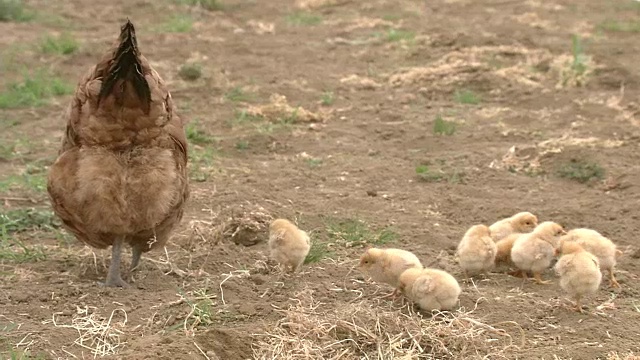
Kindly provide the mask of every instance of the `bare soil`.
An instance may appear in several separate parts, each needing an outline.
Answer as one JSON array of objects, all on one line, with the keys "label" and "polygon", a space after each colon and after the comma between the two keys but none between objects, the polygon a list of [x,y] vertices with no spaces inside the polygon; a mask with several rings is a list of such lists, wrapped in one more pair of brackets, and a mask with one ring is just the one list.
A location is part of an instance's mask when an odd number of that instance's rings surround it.
[{"label": "bare soil", "polygon": [[[570,304],[551,270],[543,276],[554,281],[549,286],[527,283],[500,272],[462,284],[461,308],[477,320],[505,331],[514,341],[507,350],[501,342],[473,350],[452,350],[446,358],[592,359],[638,352],[640,331],[638,244],[640,196],[640,85],[638,33],[601,26],[609,21],[640,23],[640,8],[635,1],[490,1],[486,0],[408,1],[381,0],[267,1],[222,0],[223,9],[211,11],[167,1],[33,1],[25,3],[41,15],[30,22],[0,22],[0,44],[3,54],[0,90],[20,79],[19,62],[31,69],[48,68],[73,85],[117,37],[120,24],[128,17],[137,26],[140,49],[170,85],[175,104],[204,140],[192,135],[192,194],[183,222],[164,251],[146,253],[129,289],[105,289],[96,284],[105,277],[111,252],[89,249],[58,229],[13,235],[30,249],[42,249],[44,257],[22,261],[3,258],[0,267],[0,352],[50,359],[90,358],[97,347],[113,359],[258,359],[260,341],[282,323],[283,311],[296,304],[305,291],[311,291],[320,311],[332,312],[362,301],[386,311],[408,312],[398,301],[376,299],[390,289],[377,286],[353,269],[364,247],[334,242],[326,228],[346,219],[363,221],[373,234],[389,226],[398,236],[386,245],[414,251],[426,265],[449,271],[462,282],[453,251],[467,228],[527,210],[569,228],[590,227],[611,238],[623,252],[616,273],[622,288],[612,291],[605,280],[597,294],[586,300],[586,314],[575,313],[562,306]],[[0,110],[1,145],[18,144],[10,157],[0,159],[2,177],[21,176],[31,165],[52,163],[65,125],[61,117],[71,95],[53,97],[43,106]],[[328,257],[304,266],[301,273],[291,276],[281,275],[268,259],[265,223],[278,216],[296,220],[316,243],[327,244]],[[1,194],[3,212],[23,208],[49,209],[46,191],[17,186]],[[70,55],[41,54],[35,46],[44,35],[67,32],[81,43],[78,51]],[[599,165],[605,172],[602,178],[581,182],[558,174],[573,161]],[[170,32],[165,24],[174,17],[186,14],[194,21],[190,32]],[[180,68],[186,63],[200,63],[203,75],[193,82],[180,78]],[[452,135],[433,133],[437,116],[456,125]],[[255,233],[233,236],[233,222],[243,230],[252,219]],[[355,346],[343,359],[366,358]],[[571,46],[574,33],[580,38],[584,51]],[[20,246],[10,245],[2,251],[25,252]],[[403,358],[430,358],[426,351]],[[419,177],[415,168],[429,169]]]}]

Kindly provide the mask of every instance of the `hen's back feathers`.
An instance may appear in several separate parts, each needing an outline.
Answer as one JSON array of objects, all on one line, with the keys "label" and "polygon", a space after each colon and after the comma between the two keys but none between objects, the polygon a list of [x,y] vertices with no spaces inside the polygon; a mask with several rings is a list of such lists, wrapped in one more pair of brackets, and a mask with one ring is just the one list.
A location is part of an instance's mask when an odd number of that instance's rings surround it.
[{"label": "hen's back feathers", "polygon": [[[103,99],[112,94],[114,95],[118,104],[122,105],[126,98],[125,94],[131,90],[127,87],[132,87],[135,94],[146,115],[150,112],[151,95],[151,91],[148,83],[144,75],[136,38],[134,25],[127,19],[127,23],[121,28],[121,32],[119,40],[119,45],[112,56],[112,60],[106,72],[101,74],[103,79],[97,101],[98,106]],[[117,83],[119,85],[114,93],[114,88]],[[131,95],[127,98],[133,98]]]}]

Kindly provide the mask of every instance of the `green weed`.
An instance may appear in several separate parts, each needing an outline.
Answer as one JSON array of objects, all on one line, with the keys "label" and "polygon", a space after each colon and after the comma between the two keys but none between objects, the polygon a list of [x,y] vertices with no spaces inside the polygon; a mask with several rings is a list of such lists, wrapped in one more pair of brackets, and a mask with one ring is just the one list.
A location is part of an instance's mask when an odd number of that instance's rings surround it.
[{"label": "green weed", "polygon": [[18,82],[10,83],[7,90],[0,92],[0,109],[6,109],[33,106],[39,106],[45,104],[47,99],[51,97],[64,95],[72,93],[73,87],[68,84],[61,79],[51,75],[43,71],[39,71],[33,74],[25,74],[22,81]]},{"label": "green weed", "polygon": [[31,12],[25,9],[24,5],[22,0],[0,0],[0,22],[10,22],[8,21],[24,22],[28,21],[34,18],[34,14]]},{"label": "green weed", "polygon": [[453,121],[444,120],[439,113],[434,120],[433,130],[434,134],[439,135],[445,135],[450,136],[454,134],[456,130],[456,123],[452,122]]},{"label": "green weed", "polygon": [[161,30],[166,32],[173,33],[183,33],[190,32],[192,29],[194,21],[192,17],[186,14],[179,14],[175,15],[162,25]]},{"label": "green weed", "polygon": [[241,140],[241,141],[236,142],[235,147],[239,150],[245,150],[249,148],[249,142],[245,140]]},{"label": "green weed", "polygon": [[584,53],[584,49],[582,41],[580,37],[576,35],[572,35],[572,50],[573,60],[571,68],[577,75],[581,75],[585,73],[587,69],[587,64],[589,57]]},{"label": "green weed", "polygon": [[326,91],[328,92],[324,92],[321,97],[321,104],[325,106],[329,106],[333,104],[335,99],[334,97],[334,93],[332,92]]},{"label": "green weed", "polygon": [[304,262],[305,264],[314,263],[318,262],[325,258],[329,258],[333,256],[334,253],[329,249],[328,244],[323,242],[317,241],[312,241],[310,249],[308,254]]},{"label": "green weed", "polygon": [[192,81],[199,79],[202,75],[202,65],[195,63],[191,63],[187,64],[183,64],[180,68],[178,74],[183,80]]},{"label": "green weed", "polygon": [[61,35],[56,37],[48,36],[43,39],[40,44],[40,49],[42,53],[48,54],[52,54],[67,55],[72,54],[78,50],[79,46],[78,42],[68,33],[64,33]]},{"label": "green weed", "polygon": [[183,326],[193,329],[205,326],[205,327],[214,323],[216,314],[213,308],[215,304],[212,299],[216,298],[216,295],[210,294],[206,288],[203,288],[192,291],[192,296],[188,296],[181,290],[179,290],[186,303],[190,306],[192,310],[184,320]]},{"label": "green weed", "polygon": [[46,359],[45,355],[41,354],[32,355],[31,352],[11,348],[6,351],[0,351],[0,358],[10,360],[44,360]]},{"label": "green weed", "polygon": [[421,181],[428,182],[437,182],[446,181],[452,184],[456,184],[463,183],[465,174],[462,172],[455,170],[451,172],[436,171],[432,171],[427,165],[418,165],[415,170],[417,176]]},{"label": "green weed", "polygon": [[592,180],[603,180],[605,173],[605,171],[599,164],[580,160],[571,160],[570,162],[561,166],[557,171],[557,175],[560,177],[576,181],[580,183],[586,183]]},{"label": "green weed", "polygon": [[415,37],[415,33],[409,31],[398,29],[388,29],[384,36],[385,39],[390,42],[399,42],[403,41],[406,42],[410,42],[414,41]]},{"label": "green weed", "polygon": [[363,221],[355,219],[346,219],[340,220],[330,219],[327,225],[327,232],[331,241],[342,243],[349,247],[357,246],[361,246],[369,244],[374,245],[382,245],[395,240],[397,235],[391,228],[385,228],[379,231],[374,231]]},{"label": "green weed", "polygon": [[11,234],[28,231],[39,230],[46,230],[51,231],[59,228],[60,224],[57,218],[52,211],[32,208],[20,208],[18,209],[0,212],[0,228],[7,234]]},{"label": "green weed", "polygon": [[243,88],[238,86],[231,89],[225,93],[225,98],[230,101],[235,102],[248,102],[252,100],[253,98],[252,94],[246,92],[242,89]]},{"label": "green weed", "polygon": [[600,24],[598,28],[605,31],[618,32],[625,32],[636,33],[640,32],[640,21],[631,21],[627,22],[614,20],[607,20]]},{"label": "green weed", "polygon": [[323,20],[321,16],[307,12],[299,11],[286,16],[286,20],[288,24],[299,26],[311,26],[320,24]]},{"label": "green weed", "polygon": [[7,192],[11,190],[22,190],[37,193],[42,193],[46,191],[47,179],[46,174],[42,173],[38,174],[29,174],[28,172],[24,172],[20,175],[11,175],[0,180],[0,192]]},{"label": "green weed", "polygon": [[249,113],[246,109],[241,109],[243,110],[237,110],[234,115],[234,117],[232,121],[232,125],[241,125],[249,123],[255,123],[260,121],[264,119],[260,116],[253,115]]},{"label": "green weed", "polygon": [[11,235],[29,231],[55,231],[60,225],[57,219],[51,211],[39,209],[18,209],[8,211],[0,212],[0,260],[4,260],[21,263],[19,262],[37,261],[45,259],[46,255],[44,251],[41,247],[28,246],[16,237]]},{"label": "green weed", "polygon": [[217,152],[212,146],[201,147],[197,146],[190,149],[189,153],[190,169],[189,173],[190,175],[190,179],[196,182],[205,182],[209,179],[213,165]]},{"label": "green weed", "polygon": [[461,104],[469,104],[474,105],[479,104],[481,100],[480,97],[470,90],[463,90],[459,91],[455,91],[454,97],[455,101]]},{"label": "green weed", "polygon": [[224,6],[220,0],[175,0],[179,4],[191,6],[197,6],[210,11],[216,11],[223,10]]},{"label": "green weed", "polygon": [[307,164],[310,168],[316,168],[322,165],[322,159],[314,158],[309,158],[305,160]]},{"label": "green weed", "polygon": [[185,131],[187,138],[191,143],[201,145],[216,143],[216,139],[212,136],[208,135],[205,131],[199,128],[199,124],[196,119],[185,126]]}]

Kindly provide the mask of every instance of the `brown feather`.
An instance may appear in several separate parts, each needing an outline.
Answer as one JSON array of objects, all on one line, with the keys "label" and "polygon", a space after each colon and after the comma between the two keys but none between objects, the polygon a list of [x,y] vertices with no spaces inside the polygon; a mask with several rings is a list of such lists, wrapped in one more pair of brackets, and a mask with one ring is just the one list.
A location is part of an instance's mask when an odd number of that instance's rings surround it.
[{"label": "brown feather", "polygon": [[126,98],[126,94],[128,87],[132,87],[146,114],[148,115],[151,101],[151,91],[148,83],[145,78],[145,74],[140,58],[134,26],[128,19],[127,23],[122,27],[118,45],[114,52],[108,69],[102,73],[103,80],[97,100],[98,107],[102,100],[110,95],[114,95],[118,104],[123,105]]}]

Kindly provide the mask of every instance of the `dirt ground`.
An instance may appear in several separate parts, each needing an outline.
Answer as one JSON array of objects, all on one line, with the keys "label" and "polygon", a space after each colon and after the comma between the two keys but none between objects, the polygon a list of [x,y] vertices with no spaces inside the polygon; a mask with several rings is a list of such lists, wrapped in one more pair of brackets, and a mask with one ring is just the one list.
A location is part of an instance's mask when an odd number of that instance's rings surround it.
[{"label": "dirt ground", "polygon": [[[119,359],[536,359],[630,359],[640,351],[640,298],[638,246],[640,191],[640,73],[638,69],[640,10],[638,1],[524,1],[452,0],[426,1],[372,0],[208,1],[212,9],[192,5],[198,1],[33,1],[25,1],[29,19],[0,22],[0,142],[0,197],[3,217],[0,252],[0,353],[3,359],[68,359],[100,357]],[[45,184],[47,166],[54,161],[65,125],[61,116],[70,99],[68,87],[38,101],[14,106],[9,93],[39,70],[47,74],[33,81],[75,83],[112,43],[127,16],[136,25],[141,50],[168,83],[181,114],[189,121],[191,196],[183,221],[165,250],[146,253],[130,289],[106,289],[96,284],[105,277],[111,252],[89,249],[65,233],[50,213]],[[454,258],[455,247],[468,227],[478,223],[488,224],[520,211],[532,211],[539,219],[560,222],[565,228],[590,227],[613,239],[622,251],[616,273],[622,289],[612,290],[605,279],[598,293],[585,300],[585,314],[573,313],[552,269],[543,275],[552,285],[525,283],[500,271],[465,283]],[[369,244],[415,251],[425,265],[450,271],[463,286],[459,310],[432,318],[399,301],[378,298],[392,289],[374,283],[354,269],[360,255]],[[298,275],[282,275],[268,258],[265,223],[278,216],[292,219],[311,234],[313,256]],[[73,39],[77,46],[44,46],[47,39]]]}]

